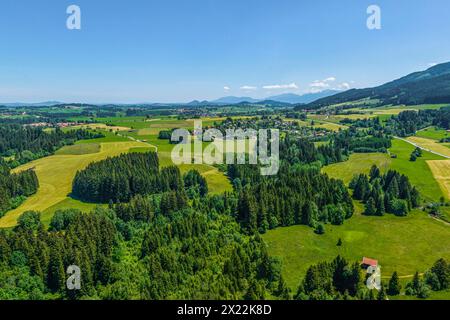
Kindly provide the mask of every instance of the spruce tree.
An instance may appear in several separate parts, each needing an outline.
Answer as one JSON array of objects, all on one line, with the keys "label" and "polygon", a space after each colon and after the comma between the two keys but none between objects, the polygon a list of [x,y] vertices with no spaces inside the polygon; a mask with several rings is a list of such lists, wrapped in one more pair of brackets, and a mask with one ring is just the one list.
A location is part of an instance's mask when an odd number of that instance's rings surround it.
[{"label": "spruce tree", "polygon": [[398,295],[400,294],[401,286],[398,275],[399,274],[395,271],[392,276],[389,282],[388,287],[388,291],[387,291],[389,295]]}]

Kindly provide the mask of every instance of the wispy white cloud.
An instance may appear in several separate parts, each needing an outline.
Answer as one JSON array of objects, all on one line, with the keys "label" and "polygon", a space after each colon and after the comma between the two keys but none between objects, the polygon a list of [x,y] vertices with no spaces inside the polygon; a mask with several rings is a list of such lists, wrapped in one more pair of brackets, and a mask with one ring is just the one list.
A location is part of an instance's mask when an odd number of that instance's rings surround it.
[{"label": "wispy white cloud", "polygon": [[351,84],[349,84],[354,82],[344,82],[337,84],[333,83],[337,81],[336,77],[332,76],[322,80],[316,80],[313,82],[309,84],[310,88],[309,92],[312,93],[317,93],[326,90],[347,90],[351,88]]},{"label": "wispy white cloud", "polygon": [[270,90],[288,89],[298,89],[298,87],[295,83],[292,83],[288,84],[281,84],[269,85],[263,86],[263,89]]},{"label": "wispy white cloud", "polygon": [[223,90],[224,88],[224,91],[229,91],[231,88],[228,86],[224,86]]},{"label": "wispy white cloud", "polygon": [[321,81],[315,80],[317,81],[312,82],[310,85],[311,88],[323,88],[321,89],[329,88],[330,86],[327,82]]},{"label": "wispy white cloud", "polygon": [[316,80],[310,84],[311,89],[320,90],[320,89],[324,90],[328,88],[330,88],[330,83],[336,81],[336,78],[332,76],[322,80]]},{"label": "wispy white cloud", "polygon": [[340,84],[337,87],[338,90],[346,90],[350,89],[351,86],[350,85],[348,82],[344,82]]},{"label": "wispy white cloud", "polygon": [[243,85],[245,86],[241,86],[240,89],[243,90],[248,91],[252,91],[257,90],[257,87],[255,86]]}]

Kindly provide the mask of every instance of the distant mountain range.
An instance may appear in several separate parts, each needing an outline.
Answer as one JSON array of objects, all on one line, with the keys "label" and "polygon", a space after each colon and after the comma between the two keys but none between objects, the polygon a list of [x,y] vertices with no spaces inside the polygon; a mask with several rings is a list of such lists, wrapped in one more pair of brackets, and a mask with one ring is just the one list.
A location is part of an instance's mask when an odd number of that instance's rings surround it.
[{"label": "distant mountain range", "polygon": [[[264,99],[256,99],[249,97],[226,96],[212,101],[202,100],[204,101],[196,100],[186,103],[163,103],[117,104],[115,105],[144,105],[153,107],[164,106],[183,106],[196,107],[216,105],[233,105],[256,104],[275,106],[281,107],[293,104],[306,104],[314,101],[315,100],[333,95],[339,92],[334,90],[327,90],[316,93],[311,93],[300,95],[289,93],[268,97]],[[35,106],[37,107],[44,106],[48,106],[63,105],[67,103],[55,101],[46,101],[48,102],[32,103],[22,103],[18,102],[12,103],[0,103],[0,105],[8,107]]]},{"label": "distant mountain range", "polygon": [[382,105],[391,104],[395,105],[399,104],[412,105],[432,103],[450,103],[450,62],[439,64],[423,71],[413,73],[401,78],[377,87],[362,89],[353,89],[330,96],[319,99],[308,104],[307,107],[312,109],[337,104],[353,102],[365,99],[378,99]]},{"label": "distant mountain range", "polygon": [[41,107],[44,106],[53,106],[63,104],[62,102],[54,101],[45,101],[47,102],[31,103],[24,103],[20,102],[8,103],[0,103],[1,106],[12,107],[31,106]]},{"label": "distant mountain range", "polygon": [[[264,99],[256,99],[249,97],[241,97],[231,96],[223,97],[219,99],[208,102],[211,104],[216,104],[220,105],[229,104],[240,104],[244,103],[253,104],[268,104],[266,102],[278,102],[284,104],[304,104],[309,103],[321,98],[330,96],[340,92],[335,90],[327,90],[316,93],[310,93],[302,95],[299,95],[291,93],[287,93],[268,97]],[[206,101],[202,103],[208,103]]]}]

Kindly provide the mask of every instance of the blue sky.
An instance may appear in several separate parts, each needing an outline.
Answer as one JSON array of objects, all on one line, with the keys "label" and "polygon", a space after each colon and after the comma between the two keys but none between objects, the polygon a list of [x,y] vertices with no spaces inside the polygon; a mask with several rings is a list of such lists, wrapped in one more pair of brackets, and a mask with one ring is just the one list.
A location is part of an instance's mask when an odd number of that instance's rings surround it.
[{"label": "blue sky", "polygon": [[[304,0],[108,0],[42,0],[38,1],[2,0],[0,6],[0,102],[24,101],[31,102],[51,100],[98,103],[115,102],[181,102],[196,99],[214,99],[226,95],[249,96],[259,98],[286,92],[303,93],[318,89],[374,86],[414,71],[425,69],[431,64],[450,61],[450,2],[446,0],[342,0],[338,1]],[[380,5],[382,12],[382,30],[368,30],[366,26],[366,8],[372,4]],[[68,30],[66,26],[66,8],[72,4],[80,5],[82,16],[82,30]]]}]

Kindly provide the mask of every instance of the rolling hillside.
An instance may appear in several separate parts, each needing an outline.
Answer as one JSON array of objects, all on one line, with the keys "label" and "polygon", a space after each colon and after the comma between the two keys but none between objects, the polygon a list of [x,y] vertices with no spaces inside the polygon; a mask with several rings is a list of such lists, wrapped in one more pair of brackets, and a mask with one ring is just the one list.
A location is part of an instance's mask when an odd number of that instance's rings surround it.
[{"label": "rolling hillside", "polygon": [[424,71],[413,73],[401,78],[374,88],[357,89],[353,89],[328,97],[323,98],[313,102],[308,105],[309,108],[318,108],[335,104],[346,103],[367,99],[377,99],[383,104],[400,104],[413,105],[431,103],[450,103],[450,62],[434,66]]}]

